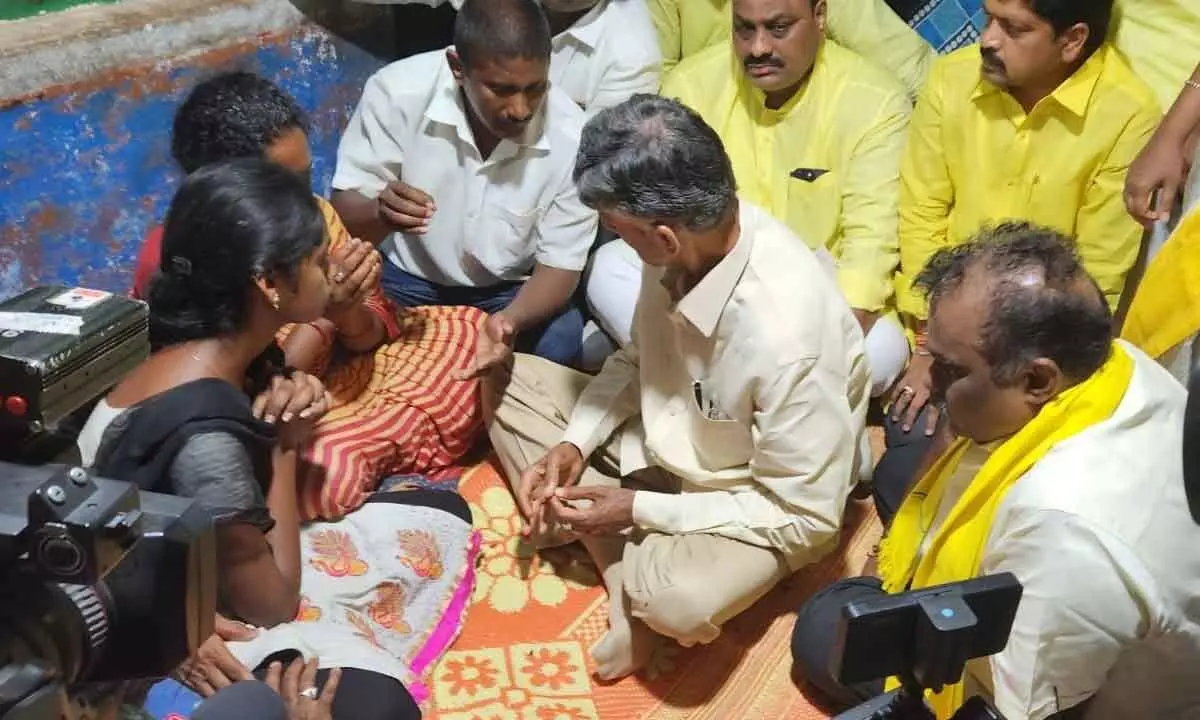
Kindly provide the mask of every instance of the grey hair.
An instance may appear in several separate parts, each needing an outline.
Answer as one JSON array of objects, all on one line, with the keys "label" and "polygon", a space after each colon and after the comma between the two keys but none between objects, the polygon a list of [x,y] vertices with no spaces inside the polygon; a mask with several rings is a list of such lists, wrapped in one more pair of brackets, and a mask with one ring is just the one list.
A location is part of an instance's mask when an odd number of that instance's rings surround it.
[{"label": "grey hair", "polygon": [[582,203],[594,209],[613,210],[639,218],[700,231],[713,229],[728,217],[736,204],[736,184],[731,163],[717,134],[697,113],[674,100],[655,95],[638,94],[618,105],[604,110],[592,118],[584,127],[573,175]]}]

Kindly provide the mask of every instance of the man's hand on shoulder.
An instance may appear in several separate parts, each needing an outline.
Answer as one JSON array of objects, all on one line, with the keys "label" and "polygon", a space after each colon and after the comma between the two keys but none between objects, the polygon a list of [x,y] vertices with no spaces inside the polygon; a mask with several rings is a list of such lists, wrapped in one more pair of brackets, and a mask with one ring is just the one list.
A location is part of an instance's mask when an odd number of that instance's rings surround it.
[{"label": "man's hand on shoulder", "polygon": [[401,231],[416,234],[427,233],[429,224],[436,210],[436,205],[432,197],[426,192],[398,180],[390,183],[382,190],[377,200],[380,217],[388,224]]}]

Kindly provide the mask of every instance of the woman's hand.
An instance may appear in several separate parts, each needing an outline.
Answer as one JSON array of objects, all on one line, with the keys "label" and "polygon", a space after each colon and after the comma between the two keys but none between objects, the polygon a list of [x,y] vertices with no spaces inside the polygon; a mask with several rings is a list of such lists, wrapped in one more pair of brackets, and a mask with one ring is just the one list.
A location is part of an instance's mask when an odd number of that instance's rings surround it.
[{"label": "woman's hand", "polygon": [[226,642],[251,640],[257,635],[257,629],[217,614],[213,634],[199,647],[195,653],[177,668],[174,676],[204,697],[208,697],[223,688],[243,680],[253,680],[251,673],[228,649]]},{"label": "woman's hand", "polygon": [[280,662],[271,663],[264,683],[280,694],[288,708],[290,720],[330,720],[332,716],[332,705],[341,676],[341,668],[331,670],[323,688],[317,688],[315,681],[318,665],[316,658],[306,661],[298,658],[291,663],[285,673]]},{"label": "woman's hand", "polygon": [[382,261],[379,253],[371,244],[352,237],[339,246],[330,263],[329,278],[331,291],[325,317],[339,325],[347,312],[351,311],[363,302],[378,284],[382,270]]},{"label": "woman's hand", "polygon": [[276,376],[272,378],[270,386],[255,399],[252,408],[254,416],[270,424],[278,424],[280,446],[285,449],[296,449],[308,439],[317,420],[321,418],[331,405],[331,398],[318,378],[296,370],[290,377]]}]

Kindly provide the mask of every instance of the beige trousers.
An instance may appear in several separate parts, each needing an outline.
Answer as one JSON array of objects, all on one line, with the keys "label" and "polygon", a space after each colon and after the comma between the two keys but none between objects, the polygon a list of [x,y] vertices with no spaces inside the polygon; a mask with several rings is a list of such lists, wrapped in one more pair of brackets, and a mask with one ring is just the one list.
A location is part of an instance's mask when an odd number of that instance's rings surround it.
[{"label": "beige trousers", "polygon": [[[717,535],[700,533],[676,535],[634,530],[625,543],[621,563],[624,587],[633,615],[655,631],[687,645],[712,642],[719,634],[721,625],[749,607],[790,572],[782,556],[775,551]],[[485,384],[485,416],[490,437],[511,487],[523,470],[540,459],[549,448],[560,442],[574,406],[591,377],[534,356],[518,353],[506,386],[498,379]],[[622,479],[619,472],[619,431],[589,457],[580,485],[625,486],[668,492],[678,492],[678,480],[661,469],[652,468],[636,473],[636,477]]]}]

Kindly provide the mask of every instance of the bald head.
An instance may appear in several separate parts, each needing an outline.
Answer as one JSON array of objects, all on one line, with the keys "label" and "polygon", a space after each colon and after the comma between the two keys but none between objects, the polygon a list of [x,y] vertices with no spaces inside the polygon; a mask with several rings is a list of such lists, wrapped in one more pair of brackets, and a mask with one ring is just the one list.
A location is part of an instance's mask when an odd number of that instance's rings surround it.
[{"label": "bald head", "polygon": [[1112,338],[1112,317],[1103,295],[1081,264],[1072,240],[1050,229],[1026,223],[1010,222],[987,228],[961,246],[938,253],[917,277],[916,284],[929,295],[931,319],[941,311],[973,314],[978,332],[977,350],[991,367],[995,381],[1002,385],[1037,357],[1052,360],[1067,378],[1079,382],[1094,373],[1107,359]]},{"label": "bald head", "polygon": [[514,58],[549,61],[551,50],[551,33],[546,16],[537,0],[465,0],[456,17],[454,31],[454,46],[464,66],[469,69],[486,59],[504,60]]}]

